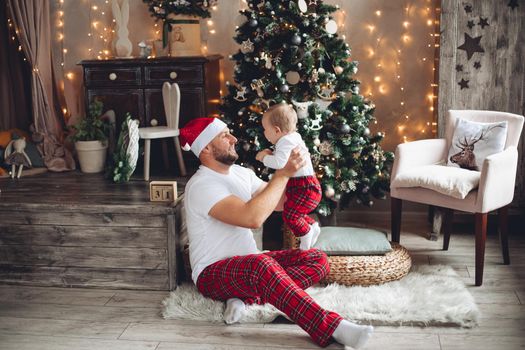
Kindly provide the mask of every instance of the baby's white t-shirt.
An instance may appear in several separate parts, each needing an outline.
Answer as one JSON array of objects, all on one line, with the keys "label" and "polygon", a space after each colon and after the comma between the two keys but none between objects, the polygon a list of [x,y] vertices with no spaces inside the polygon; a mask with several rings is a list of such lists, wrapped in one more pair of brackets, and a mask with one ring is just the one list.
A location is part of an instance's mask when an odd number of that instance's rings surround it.
[{"label": "baby's white t-shirt", "polygon": [[[274,169],[282,169],[286,164],[291,152],[296,146],[300,146],[303,152],[308,150],[299,133],[294,132],[283,136],[277,141],[273,155],[266,155],[263,159],[264,166]],[[312,164],[311,159],[308,157],[306,160],[306,164],[293,175],[293,177],[298,177],[315,175]]]}]

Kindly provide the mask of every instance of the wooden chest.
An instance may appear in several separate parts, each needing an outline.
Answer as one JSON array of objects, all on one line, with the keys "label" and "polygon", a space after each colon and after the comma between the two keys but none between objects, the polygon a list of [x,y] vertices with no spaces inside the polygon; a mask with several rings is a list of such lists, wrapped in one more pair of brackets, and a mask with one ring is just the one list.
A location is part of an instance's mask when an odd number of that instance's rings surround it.
[{"label": "wooden chest", "polygon": [[[110,184],[101,179],[102,175],[69,174],[69,180],[59,180],[55,185],[44,180],[40,185],[35,178],[22,178],[19,183],[3,181],[0,205],[0,283],[32,285],[37,286],[84,287],[160,290],[171,290],[176,287],[177,271],[176,236],[181,222],[178,201],[173,205],[149,202],[148,184],[141,181],[120,185]],[[48,176],[64,179],[68,175],[50,174]]]}]

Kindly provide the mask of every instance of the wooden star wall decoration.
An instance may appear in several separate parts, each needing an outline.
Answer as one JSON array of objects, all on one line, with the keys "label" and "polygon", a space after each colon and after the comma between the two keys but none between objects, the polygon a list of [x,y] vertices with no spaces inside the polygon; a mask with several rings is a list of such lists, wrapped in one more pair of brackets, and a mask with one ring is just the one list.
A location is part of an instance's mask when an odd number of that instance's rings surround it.
[{"label": "wooden star wall decoration", "polygon": [[483,30],[485,26],[489,26],[488,19],[489,18],[484,18],[480,16],[480,20],[478,24]]},{"label": "wooden star wall decoration", "polygon": [[469,87],[469,80],[466,80],[462,78],[460,82],[458,82],[458,84],[461,88],[461,90],[466,89],[470,88]]},{"label": "wooden star wall decoration", "polygon": [[458,47],[458,49],[465,50],[467,54],[467,59],[470,60],[476,51],[477,52],[484,53],[485,51],[480,45],[480,41],[482,37],[483,36],[480,36],[473,38],[469,35],[466,33],[464,33],[464,37],[465,41],[462,45]]}]

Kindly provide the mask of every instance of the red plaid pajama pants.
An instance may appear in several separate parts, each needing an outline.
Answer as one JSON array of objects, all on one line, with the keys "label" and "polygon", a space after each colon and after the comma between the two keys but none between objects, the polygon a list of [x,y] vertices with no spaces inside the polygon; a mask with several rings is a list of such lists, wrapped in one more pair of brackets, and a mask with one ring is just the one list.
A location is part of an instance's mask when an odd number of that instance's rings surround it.
[{"label": "red plaid pajama pants", "polygon": [[286,187],[286,199],[283,210],[283,219],[295,236],[303,236],[309,232],[311,223],[312,225],[315,221],[307,215],[316,208],[320,201],[322,195],[320,183],[315,176],[304,176],[306,177],[290,178]]},{"label": "red plaid pajama pants", "polygon": [[273,251],[262,254],[255,254],[243,256],[236,256],[219,261],[205,268],[198,277],[197,288],[205,296],[217,300],[226,300],[230,298],[239,298],[247,304],[256,303],[261,304],[270,303],[287,315],[293,321],[307,332],[316,343],[323,347],[329,345],[333,333],[343,318],[335,313],[321,308],[304,290],[319,281],[330,272],[326,254],[317,249],[303,250],[293,250]]}]

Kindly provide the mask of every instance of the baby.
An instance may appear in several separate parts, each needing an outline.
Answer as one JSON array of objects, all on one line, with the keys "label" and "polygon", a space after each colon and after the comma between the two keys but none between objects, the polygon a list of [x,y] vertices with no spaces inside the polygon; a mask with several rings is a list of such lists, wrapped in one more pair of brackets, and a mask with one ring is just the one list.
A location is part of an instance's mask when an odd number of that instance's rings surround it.
[{"label": "baby", "polygon": [[[320,184],[313,170],[311,160],[307,159],[306,165],[299,169],[287,183],[286,192],[286,198],[283,211],[283,219],[295,236],[300,238],[300,249],[306,250],[315,244],[320,232],[320,228],[317,222],[308,216],[318,205],[322,195]],[[284,167],[292,150],[298,146],[307,151],[305,144],[300,135],[296,132],[297,114],[291,106],[283,102],[272,106],[263,114],[262,123],[264,130],[264,134],[268,141],[275,145],[275,152],[268,149],[260,151],[256,156],[257,160],[263,162],[265,166],[275,169],[280,169]]]}]

